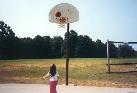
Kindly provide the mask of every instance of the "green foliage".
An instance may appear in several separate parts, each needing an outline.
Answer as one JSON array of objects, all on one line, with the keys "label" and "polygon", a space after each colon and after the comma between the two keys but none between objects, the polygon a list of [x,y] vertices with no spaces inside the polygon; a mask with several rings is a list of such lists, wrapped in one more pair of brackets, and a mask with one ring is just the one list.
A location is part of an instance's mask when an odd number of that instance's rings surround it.
[{"label": "green foliage", "polygon": [[[30,59],[49,58],[58,58],[65,57],[66,53],[66,45],[67,35],[68,33],[65,33],[65,37],[64,41],[63,38],[59,36],[55,36],[52,38],[49,36],[42,36],[38,35],[33,38],[28,37],[26,38],[20,38],[16,37],[14,32],[12,31],[11,27],[6,24],[2,21],[0,21],[0,59]],[[105,58],[106,56],[106,44],[102,43],[101,40],[97,39],[98,40],[94,41],[89,36],[85,35],[78,35],[78,33],[73,30],[70,30],[69,32],[69,57],[74,58],[97,58]],[[135,51],[131,46],[125,45],[120,45],[118,48],[112,43],[109,44],[110,52],[110,57],[131,57],[135,56]]]},{"label": "green foliage", "polygon": [[118,53],[118,57],[125,57],[123,58],[130,57],[134,57],[135,55],[135,50],[131,47],[133,46],[129,46],[128,44],[122,44],[124,45],[119,45],[118,49],[119,55]]},{"label": "green foliage", "polygon": [[115,56],[116,58],[119,51],[117,51],[117,48],[113,43],[109,42],[109,52],[110,50],[109,54],[110,52],[110,57],[114,58]]},{"label": "green foliage", "polygon": [[15,49],[17,39],[19,39],[14,35],[16,34],[12,31],[11,27],[10,27],[2,21],[0,21],[0,58],[3,59],[11,58],[11,59],[16,56],[16,47]]}]

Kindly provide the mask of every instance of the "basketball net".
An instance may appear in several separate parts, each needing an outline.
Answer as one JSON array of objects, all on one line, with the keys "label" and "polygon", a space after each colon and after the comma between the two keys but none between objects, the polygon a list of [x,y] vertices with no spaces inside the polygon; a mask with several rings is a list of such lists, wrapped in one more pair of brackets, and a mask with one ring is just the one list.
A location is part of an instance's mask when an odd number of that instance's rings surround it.
[{"label": "basketball net", "polygon": [[65,27],[66,22],[67,24],[68,18],[64,17],[61,17],[57,18],[59,25],[60,28],[65,28]]},{"label": "basketball net", "polygon": [[59,28],[65,28],[65,24],[59,24]]}]

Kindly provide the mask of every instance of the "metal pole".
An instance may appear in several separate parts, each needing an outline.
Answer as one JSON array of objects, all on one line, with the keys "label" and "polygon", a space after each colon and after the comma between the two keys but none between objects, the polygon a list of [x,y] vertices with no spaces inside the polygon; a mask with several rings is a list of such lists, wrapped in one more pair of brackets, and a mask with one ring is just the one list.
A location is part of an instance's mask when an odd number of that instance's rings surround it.
[{"label": "metal pole", "polygon": [[110,73],[110,67],[109,54],[109,40],[107,40],[107,56],[108,68],[108,73]]},{"label": "metal pole", "polygon": [[69,22],[67,25],[67,35],[66,40],[67,38],[66,45],[66,86],[68,86],[68,71],[69,59]]}]

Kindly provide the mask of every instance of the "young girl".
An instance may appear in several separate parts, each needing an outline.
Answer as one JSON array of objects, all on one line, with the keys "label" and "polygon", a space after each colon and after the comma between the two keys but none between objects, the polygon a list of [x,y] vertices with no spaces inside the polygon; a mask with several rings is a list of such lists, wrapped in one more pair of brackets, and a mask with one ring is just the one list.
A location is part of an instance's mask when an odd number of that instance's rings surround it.
[{"label": "young girl", "polygon": [[56,88],[58,81],[58,77],[59,75],[57,71],[56,72],[56,67],[54,63],[50,68],[50,70],[45,77],[44,75],[43,78],[44,80],[46,77],[50,77],[50,93],[57,93]]}]

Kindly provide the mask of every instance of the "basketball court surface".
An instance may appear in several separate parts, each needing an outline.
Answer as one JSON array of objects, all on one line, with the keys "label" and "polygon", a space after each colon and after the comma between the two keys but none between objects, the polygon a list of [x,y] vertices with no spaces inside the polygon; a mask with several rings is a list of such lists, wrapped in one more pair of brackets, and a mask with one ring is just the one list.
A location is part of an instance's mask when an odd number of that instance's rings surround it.
[{"label": "basketball court surface", "polygon": [[[137,93],[137,89],[131,88],[118,88],[102,87],[97,87],[81,86],[75,86],[71,85],[67,86],[63,85],[58,85],[57,88],[57,93]],[[49,85],[39,84],[0,84],[0,93],[49,93]]]}]

